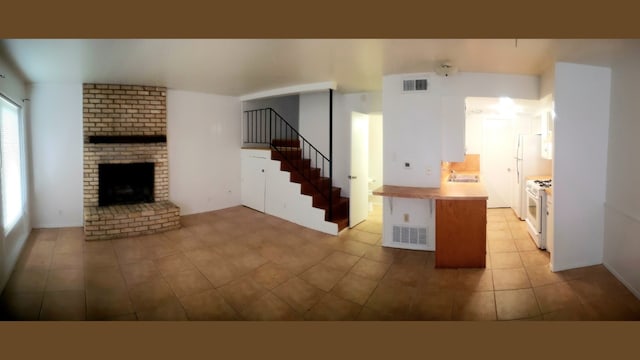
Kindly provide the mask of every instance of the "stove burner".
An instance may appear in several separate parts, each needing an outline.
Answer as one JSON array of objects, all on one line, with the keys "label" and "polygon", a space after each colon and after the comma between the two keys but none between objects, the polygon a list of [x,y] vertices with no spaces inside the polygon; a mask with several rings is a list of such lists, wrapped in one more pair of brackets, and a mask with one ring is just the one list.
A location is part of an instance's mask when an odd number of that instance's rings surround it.
[{"label": "stove burner", "polygon": [[535,180],[533,181],[541,187],[544,188],[548,188],[552,186],[552,180]]}]

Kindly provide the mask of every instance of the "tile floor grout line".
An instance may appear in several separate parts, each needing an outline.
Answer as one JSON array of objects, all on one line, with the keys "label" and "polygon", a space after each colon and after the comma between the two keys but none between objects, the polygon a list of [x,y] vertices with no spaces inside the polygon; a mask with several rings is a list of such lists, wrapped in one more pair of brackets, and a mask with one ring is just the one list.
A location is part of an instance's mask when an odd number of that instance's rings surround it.
[{"label": "tile floor grout line", "polygon": [[[123,272],[122,267],[119,261],[117,261],[117,264],[120,275],[121,276],[124,283],[124,284],[129,302],[133,311],[134,316],[135,316],[137,321],[139,321],[140,317],[132,299],[131,296],[130,290]],[[127,315],[129,314],[122,314],[118,315],[111,316],[109,317],[113,319],[115,317]],[[116,252],[116,261],[117,259],[117,253],[114,248],[114,252]],[[113,242],[112,245],[113,247]]]},{"label": "tile floor grout line", "polygon": [[44,298],[46,291],[47,285],[49,278],[49,270],[47,270],[47,273],[45,281],[44,288],[42,291],[42,297],[40,301],[40,308],[39,308],[37,320],[41,320],[44,302]]},{"label": "tile floor grout line", "polygon": [[[497,321],[501,320],[499,317],[497,300],[496,293],[497,290],[496,289],[494,271],[493,265],[492,263],[490,271],[491,269],[492,281],[492,285],[493,291],[492,289],[494,300],[494,306],[496,315],[496,319]],[[491,262],[493,262],[493,257],[491,257]]]},{"label": "tile floor grout line", "polygon": [[[164,274],[160,271],[160,275],[167,284],[172,292],[175,298],[182,309],[184,313],[188,321],[189,319],[188,314],[182,303],[180,299],[171,285],[171,283],[166,279]],[[180,254],[186,258],[187,257],[182,254],[182,250]],[[136,317],[138,317],[137,312],[136,310]],[[196,268],[195,265],[191,264]],[[208,279],[204,278],[208,281]],[[188,257],[187,260],[189,261]],[[133,301],[132,304],[133,306]]]},{"label": "tile floor grout line", "polygon": [[[231,305],[232,304],[227,304],[226,300],[222,294],[219,294],[216,287],[214,285],[198,267],[191,259],[184,254],[184,250],[180,249],[180,254],[188,261],[190,265],[194,267],[199,274],[206,280],[214,291],[222,298],[223,302],[231,308],[239,315],[241,314],[235,310]],[[164,274],[160,271],[160,274],[168,285],[184,312],[187,320],[191,320],[186,309],[180,300],[180,298],[175,292],[173,288],[166,278],[164,278]],[[209,290],[203,290],[197,293],[186,295],[184,296],[198,295]],[[193,235],[199,238],[199,235]]]},{"label": "tile floor grout line", "polygon": [[[366,251],[362,254],[357,255],[356,252],[345,252],[340,247],[332,246],[326,247],[331,250],[319,260],[310,261],[308,266],[305,265],[302,270],[293,273],[291,279],[295,277],[298,278],[309,285],[315,287],[299,277],[299,275],[320,263],[334,252],[339,252],[348,255],[358,257],[358,260],[345,271],[327,293],[323,289],[319,289],[323,294],[314,305],[313,305],[303,313],[297,313],[304,321],[305,314],[307,314],[328,294],[333,294],[332,292],[337,284],[350,274],[353,269],[362,259],[366,259],[370,261],[379,262],[378,260],[366,258],[366,255],[369,250]],[[521,289],[531,289],[534,293],[534,298],[535,298],[539,314],[532,317],[524,317],[515,320],[523,320],[541,318],[543,321],[545,313],[542,312],[541,303],[541,298],[536,294],[531,277],[531,270],[536,266],[530,267],[525,266],[524,261],[524,255],[531,256],[532,261],[535,263],[539,263],[542,259],[540,259],[534,254],[536,249],[525,250],[530,248],[528,247],[522,248],[515,243],[515,250],[518,254],[521,264],[519,268],[524,270],[526,277],[527,275],[528,286]],[[367,306],[376,290],[380,288],[382,280],[388,275],[393,265],[398,263],[398,257],[392,259],[389,265],[383,273],[381,278],[377,280],[375,286],[368,295],[364,302],[360,307],[356,315],[354,311],[356,319],[360,317]],[[51,278],[53,270],[53,265],[51,257],[49,261],[45,276],[44,290],[40,293],[40,301],[39,306],[38,319],[42,318],[45,303],[44,298],[47,292],[47,285]],[[566,283],[571,288],[572,283],[578,281],[584,281],[588,282],[593,278],[593,274],[599,274],[599,267],[596,271],[577,272],[576,274],[581,275],[571,280],[554,281],[552,284],[562,283]],[[515,242],[514,234],[517,230],[518,223],[511,221],[508,215],[501,212],[496,212],[496,218],[503,221],[506,220],[507,228],[511,236],[510,236],[509,240]],[[603,319],[611,317],[617,317],[621,316],[615,308],[608,308],[598,309],[600,308],[590,310],[595,316]],[[268,262],[250,270],[234,275],[234,278],[216,288],[212,286],[215,291],[217,292],[219,288],[227,285],[230,283],[246,276],[252,276],[250,274],[270,262],[270,259]],[[409,313],[408,316],[411,317],[410,310],[416,307],[417,297],[421,290],[421,283],[418,283],[416,287],[411,287],[411,294],[410,303],[408,309]],[[311,235],[307,236],[304,236],[305,241],[294,241],[290,243],[289,248],[297,250],[306,245],[304,244],[314,243],[315,235]],[[494,269],[490,269],[492,277],[491,282],[493,286],[492,292],[492,296],[494,303],[494,310],[496,313],[496,320],[498,320],[497,291],[504,292],[508,290],[495,290],[495,284]],[[65,233],[64,230],[55,229],[55,237],[52,254],[48,254],[48,256],[55,256],[55,249],[60,247],[61,243],[60,240]],[[116,264],[118,267],[121,278],[124,278],[124,266],[120,260],[122,260],[122,255],[115,250],[115,243],[111,242],[112,247],[115,252]],[[351,237],[347,236],[348,245],[353,243],[354,247],[356,243],[366,245],[371,248],[384,248],[381,245],[381,237],[376,246],[368,243],[357,240]],[[584,303],[581,297],[576,294],[577,301],[575,305],[581,307],[578,309],[574,309],[574,311],[582,311],[580,317],[585,318],[592,315],[584,315],[585,310]],[[84,245],[80,253],[83,266],[83,280],[86,285],[87,273],[85,270],[84,264],[86,260],[86,254]],[[85,320],[88,318],[88,301],[87,290],[85,286],[83,293],[84,297],[84,308]],[[451,319],[453,318],[457,299],[454,297],[450,305],[449,314]],[[209,221],[209,218],[202,217],[197,221],[189,221],[190,226],[197,226],[205,221]],[[373,315],[374,318],[388,317],[386,311],[373,310],[376,312]],[[203,246],[203,248],[212,248],[216,254],[221,243],[213,244],[205,243],[210,246]],[[178,250],[174,255],[181,255],[186,257],[185,250],[182,246],[178,246]],[[125,286],[127,290],[127,295],[131,304],[131,294],[125,280]],[[488,251],[489,262],[488,266],[492,264],[493,260],[491,251]],[[160,271],[160,278],[167,283],[166,276],[170,276],[170,274],[165,275]],[[238,240],[236,235],[229,235],[225,237],[228,241],[229,239]],[[174,298],[180,300],[174,290],[169,284]],[[424,269],[429,260],[429,257],[426,257],[426,261],[421,264]],[[357,230],[356,234],[364,233],[366,231],[354,228],[353,230]],[[200,275],[204,276],[200,268],[194,266]],[[222,221],[227,221],[227,216],[216,219]],[[232,309],[236,310],[229,305],[222,296],[222,301]],[[133,316],[135,319],[139,319],[137,312],[134,311]],[[180,302],[182,309],[186,316],[186,311],[183,304]],[[186,258],[191,265],[195,264],[190,258]],[[226,233],[224,231],[213,229],[211,231]],[[325,247],[323,242],[314,244]],[[255,247],[249,247],[249,251],[255,251]],[[205,276],[210,285],[213,285],[209,279]],[[271,290],[267,289],[266,293],[270,293],[273,294]],[[45,239],[50,237],[44,232]],[[194,237],[201,238],[200,235],[195,234]],[[164,233],[161,237],[168,238]],[[187,314],[187,320],[191,320]],[[277,237],[278,232],[273,234]],[[271,229],[274,226],[268,225]],[[241,313],[237,315],[241,318]],[[592,276],[585,276],[585,274],[590,275]],[[321,239],[319,235],[317,239]],[[244,241],[243,245],[247,245]],[[360,247],[356,246],[356,250]],[[96,249],[96,247],[92,247],[92,249]],[[631,305],[627,307],[631,309]],[[280,298],[275,295],[280,301]],[[287,306],[291,307],[288,303]],[[269,222],[270,224],[274,222]],[[381,262],[386,263],[386,261]],[[514,290],[519,290],[519,288]],[[29,311],[34,311],[34,309]],[[561,308],[565,309],[566,307]]]},{"label": "tile floor grout line", "polygon": [[495,287],[494,290],[492,292],[493,300],[494,304],[495,316],[496,321],[500,320],[498,316],[497,301]]},{"label": "tile floor grout line", "polygon": [[[366,306],[377,289],[384,278],[390,270],[392,265],[393,265],[393,261],[392,261],[385,271],[385,272],[377,281],[376,285],[372,291],[369,294],[367,298],[362,305],[362,310],[360,311],[363,311]],[[371,309],[377,311],[379,310]]]},{"label": "tile floor grout line", "polygon": [[[245,317],[240,309],[236,309],[232,304],[228,302],[224,295],[214,288],[214,291],[216,291],[217,295],[221,297],[224,304],[225,304],[234,311],[234,313],[238,315],[240,321],[247,321],[249,320]],[[254,300],[255,302],[256,301],[264,296],[264,295],[260,297],[255,299]],[[266,289],[265,294],[270,290]],[[253,301],[252,302],[249,303],[253,303]]]},{"label": "tile floor grout line", "polygon": [[[293,309],[293,311],[302,316],[304,321],[304,313],[299,312],[295,307],[293,307],[295,306],[285,299],[279,296],[278,295],[277,293],[273,292],[271,293],[278,298],[280,300],[284,302]],[[319,289],[312,285],[307,283],[305,280],[300,278],[296,275],[295,275],[290,279],[285,282],[285,283],[289,281],[294,277],[308,285],[313,287],[314,288],[324,292],[323,290]],[[317,305],[315,304],[321,300],[318,300],[305,311],[305,313],[314,306]],[[273,289],[274,291],[277,287]]]}]

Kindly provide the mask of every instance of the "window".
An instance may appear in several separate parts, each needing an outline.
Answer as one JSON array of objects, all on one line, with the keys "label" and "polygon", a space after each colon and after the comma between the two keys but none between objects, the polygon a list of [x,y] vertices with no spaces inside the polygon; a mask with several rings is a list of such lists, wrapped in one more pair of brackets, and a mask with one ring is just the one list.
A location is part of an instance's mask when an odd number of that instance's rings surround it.
[{"label": "window", "polygon": [[21,135],[20,108],[4,98],[0,96],[0,163],[2,210],[2,223],[5,235],[11,231],[23,214],[24,208],[22,161],[22,140]]}]

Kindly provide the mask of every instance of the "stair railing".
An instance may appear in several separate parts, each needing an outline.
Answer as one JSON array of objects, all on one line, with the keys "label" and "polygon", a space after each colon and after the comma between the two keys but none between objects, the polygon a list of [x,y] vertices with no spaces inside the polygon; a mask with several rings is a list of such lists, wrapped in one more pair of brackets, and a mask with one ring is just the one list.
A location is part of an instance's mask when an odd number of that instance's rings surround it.
[{"label": "stair railing", "polygon": [[[317,190],[328,203],[328,219],[333,220],[333,187],[331,159],[325,156],[271,107],[260,109],[244,111],[245,123],[243,134],[243,141],[245,145],[267,145],[281,155],[283,159]],[[312,172],[314,168],[319,170],[319,176],[317,182],[313,179]],[[303,165],[306,158],[311,162],[308,172],[305,171]],[[323,186],[322,178],[328,178],[328,186]],[[291,149],[300,147],[300,156],[296,156],[297,151]],[[295,161],[301,162],[298,167]]]}]

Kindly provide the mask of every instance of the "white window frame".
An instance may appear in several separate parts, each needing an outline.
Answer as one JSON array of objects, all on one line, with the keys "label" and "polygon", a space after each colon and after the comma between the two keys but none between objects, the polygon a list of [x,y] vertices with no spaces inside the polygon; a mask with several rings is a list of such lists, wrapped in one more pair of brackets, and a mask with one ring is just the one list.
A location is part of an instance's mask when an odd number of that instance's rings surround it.
[{"label": "white window frame", "polygon": [[[27,208],[26,204],[27,200],[27,190],[26,169],[27,165],[25,152],[26,148],[25,127],[23,115],[24,111],[23,107],[13,101],[8,97],[1,93],[0,94],[0,101],[4,101],[17,108],[19,145],[20,156],[21,198],[21,212],[15,221],[11,224],[4,224],[3,200],[2,183],[2,179],[0,176],[0,225],[2,225],[4,237],[8,237],[11,232],[17,228],[21,221],[23,221],[26,214]],[[0,167],[1,165],[1,153],[0,155]]]}]

